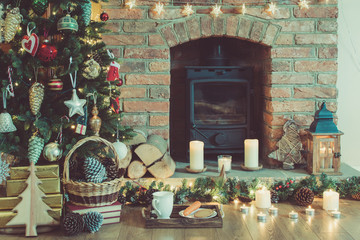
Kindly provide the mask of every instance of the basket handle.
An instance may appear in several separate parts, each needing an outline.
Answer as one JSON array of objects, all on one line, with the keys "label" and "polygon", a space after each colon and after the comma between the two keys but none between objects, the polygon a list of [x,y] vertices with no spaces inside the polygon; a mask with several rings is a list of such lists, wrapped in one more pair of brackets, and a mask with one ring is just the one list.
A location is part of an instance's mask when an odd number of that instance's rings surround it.
[{"label": "basket handle", "polygon": [[112,143],[111,143],[107,140],[98,136],[89,136],[91,137],[87,137],[80,140],[74,145],[68,153],[65,158],[64,164],[63,177],[66,181],[69,181],[69,161],[72,155],[75,151],[76,149],[80,147],[87,142],[91,141],[95,142],[99,142],[103,143],[111,149],[114,154],[115,158],[115,164],[117,168],[118,168],[120,164],[120,160],[118,155]]}]

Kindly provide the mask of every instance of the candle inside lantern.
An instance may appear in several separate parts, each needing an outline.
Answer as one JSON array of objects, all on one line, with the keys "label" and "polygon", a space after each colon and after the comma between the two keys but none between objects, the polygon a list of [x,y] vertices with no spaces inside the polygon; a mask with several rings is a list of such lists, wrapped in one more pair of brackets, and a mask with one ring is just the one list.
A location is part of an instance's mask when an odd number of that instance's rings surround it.
[{"label": "candle inside lantern", "polygon": [[189,145],[190,151],[190,169],[200,171],[204,169],[204,142],[195,140],[196,141],[190,141]]},{"label": "candle inside lantern", "polygon": [[249,211],[249,207],[244,204],[242,204],[244,205],[240,207],[242,213],[247,214]]},{"label": "candle inside lantern", "polygon": [[275,215],[279,214],[278,213],[278,208],[277,208],[272,205],[270,209],[269,207],[270,214]]},{"label": "candle inside lantern", "polygon": [[311,208],[311,206],[310,206],[304,211],[306,211],[306,215],[311,216],[313,216],[315,213],[315,209]]},{"label": "candle inside lantern", "polygon": [[221,172],[222,167],[224,166],[224,168],[225,172],[229,172],[231,169],[232,156],[230,155],[218,155],[218,172]]},{"label": "candle inside lantern", "polygon": [[252,167],[250,168],[258,167],[259,165],[259,143],[258,139],[246,139],[244,142],[244,163],[245,167]]},{"label": "candle inside lantern", "polygon": [[261,221],[266,220],[266,214],[265,214],[261,212],[257,214],[257,219]]},{"label": "candle inside lantern", "polygon": [[336,210],[337,211],[334,211],[330,214],[335,218],[340,218],[341,214],[341,212]]},{"label": "candle inside lantern", "polygon": [[336,192],[331,190],[324,191],[323,196],[323,209],[326,210],[335,210],[339,209],[339,193]]},{"label": "candle inside lantern", "polygon": [[289,218],[292,219],[297,219],[298,217],[298,213],[293,211],[292,210],[289,214]]},{"label": "candle inside lantern", "polygon": [[271,196],[270,191],[263,187],[263,188],[256,191],[255,194],[255,206],[258,208],[269,208],[271,205]]}]

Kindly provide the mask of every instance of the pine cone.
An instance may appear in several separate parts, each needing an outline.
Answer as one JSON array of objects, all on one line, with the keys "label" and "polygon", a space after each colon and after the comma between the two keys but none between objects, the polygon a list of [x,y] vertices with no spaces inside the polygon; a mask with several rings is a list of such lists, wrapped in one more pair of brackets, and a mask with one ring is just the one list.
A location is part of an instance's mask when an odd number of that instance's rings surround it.
[{"label": "pine cone", "polygon": [[89,212],[84,215],[83,214],[83,218],[86,229],[92,233],[98,232],[103,222],[103,216],[101,213],[97,212]]},{"label": "pine cone", "polygon": [[48,4],[48,0],[33,0],[32,3],[32,8],[35,13],[39,16],[42,16],[45,12],[47,8],[49,3]]},{"label": "pine cone", "polygon": [[106,167],[107,176],[107,180],[110,181],[115,179],[118,178],[118,174],[119,172],[118,168],[114,165]]},{"label": "pine cone", "polygon": [[30,162],[34,162],[34,164],[36,164],[39,158],[44,147],[44,139],[36,135],[34,135],[29,139],[28,150],[28,158]]},{"label": "pine cone", "polygon": [[69,213],[65,215],[63,222],[63,228],[65,232],[66,235],[75,235],[83,231],[84,227],[84,221],[82,217],[79,213]]},{"label": "pine cone", "polygon": [[35,116],[39,113],[44,96],[44,88],[45,88],[43,84],[36,82],[30,87],[29,92],[29,97],[30,109],[33,115],[35,115]]},{"label": "pine cone", "polygon": [[91,15],[92,5],[90,0],[87,0],[87,1],[81,4],[80,7],[82,11],[81,15],[81,19],[85,26],[88,26],[90,22],[91,18]]},{"label": "pine cone", "polygon": [[106,179],[107,175],[105,167],[96,159],[92,157],[89,157],[85,159],[84,164],[84,168],[85,178],[87,181],[88,182],[100,183],[104,181]]},{"label": "pine cone", "polygon": [[271,198],[271,203],[278,203],[279,201],[279,197],[277,192],[273,190],[270,190]]},{"label": "pine cone", "polygon": [[238,198],[241,202],[246,203],[253,201],[252,200],[249,196],[242,194],[244,195],[239,195]]},{"label": "pine cone", "polygon": [[298,205],[305,206],[311,205],[314,199],[314,193],[309,188],[303,187],[302,186],[295,194],[295,199]]},{"label": "pine cone", "polygon": [[107,158],[103,158],[101,161],[101,162],[106,168],[110,166],[115,166],[115,163],[112,158],[111,158],[105,157]]},{"label": "pine cone", "polygon": [[153,197],[153,193],[158,192],[159,190],[151,188],[150,188],[146,191],[145,196],[145,202],[148,206],[149,205],[152,203]]},{"label": "pine cone", "polygon": [[359,201],[360,199],[360,192],[356,192],[358,193],[352,194],[352,198]]},{"label": "pine cone", "polygon": [[121,194],[119,194],[118,201],[119,202],[124,205],[125,203],[126,205],[126,197]]}]

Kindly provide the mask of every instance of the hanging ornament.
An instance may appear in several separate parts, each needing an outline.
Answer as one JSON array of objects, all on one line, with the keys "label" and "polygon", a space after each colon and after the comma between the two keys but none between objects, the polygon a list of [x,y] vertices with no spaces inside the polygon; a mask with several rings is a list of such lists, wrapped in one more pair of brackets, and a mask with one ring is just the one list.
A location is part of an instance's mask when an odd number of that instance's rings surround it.
[{"label": "hanging ornament", "polygon": [[33,56],[35,56],[39,46],[39,38],[35,33],[31,33],[35,28],[37,26],[34,26],[30,31],[29,28],[29,27],[30,22],[27,27],[27,35],[23,37],[22,41],[21,42],[22,46],[25,50],[25,51],[29,53]]},{"label": "hanging ornament", "polygon": [[97,97],[96,92],[94,92],[87,95],[89,96],[93,96],[94,101],[94,105],[92,110],[91,112],[93,116],[89,119],[89,124],[91,129],[94,133],[95,136],[99,136],[99,133],[101,126],[102,121],[100,117],[98,116],[99,112],[96,105],[97,101]]},{"label": "hanging ornament", "polygon": [[309,9],[309,3],[311,3],[307,0],[299,0],[298,5],[301,10],[305,9]]},{"label": "hanging ornament", "polygon": [[3,18],[3,6],[0,2],[0,43],[4,42],[5,40],[3,35],[4,33],[5,24],[5,20]]},{"label": "hanging ornament", "polygon": [[160,15],[164,13],[165,12],[164,8],[164,4],[160,2],[157,2],[153,7],[152,11],[157,15]]},{"label": "hanging ornament", "polygon": [[[106,80],[109,81],[114,81],[119,79],[119,74],[120,64],[115,61],[112,61],[110,64],[110,65],[109,69],[107,73],[107,77]],[[114,59],[114,54],[108,50],[107,49],[108,56],[109,54],[110,59]]]},{"label": "hanging ornament", "polygon": [[62,156],[62,154],[63,150],[61,149],[59,144],[58,144],[57,141],[49,143],[46,145],[45,146],[43,151],[43,155],[44,157],[47,161],[52,162],[59,160]]},{"label": "hanging ornament", "polygon": [[188,3],[185,5],[184,6],[184,7],[181,13],[185,16],[189,16],[193,14],[194,12],[195,11],[191,8],[194,7]]},{"label": "hanging ornament", "polygon": [[112,143],[117,154],[119,158],[120,159],[124,159],[127,154],[128,150],[127,146],[123,143],[119,141],[119,133],[118,126],[117,124],[116,135],[117,139],[116,142]]},{"label": "hanging ornament", "polygon": [[265,11],[269,16],[273,16],[277,11],[279,11],[276,5],[276,3],[271,2],[267,5],[269,6],[265,9]]},{"label": "hanging ornament", "polygon": [[63,88],[63,83],[61,79],[57,78],[57,77],[55,74],[52,79],[50,79],[47,85],[48,85],[49,90],[54,91],[61,91]]},{"label": "hanging ornament", "polygon": [[108,13],[104,12],[100,14],[100,19],[105,22],[109,20],[109,16]]},{"label": "hanging ornament", "polygon": [[38,57],[40,61],[46,62],[50,62],[50,61],[54,60],[57,55],[57,50],[55,47],[55,46],[50,45],[49,40],[45,39],[42,45],[40,47],[37,56]]},{"label": "hanging ornament", "polygon": [[110,97],[110,107],[114,113],[118,114],[120,112],[120,108],[119,97],[115,98]]},{"label": "hanging ornament", "polygon": [[87,127],[87,107],[85,104],[84,111],[84,116],[79,116],[76,121],[77,123],[75,131],[78,134],[85,135]]},{"label": "hanging ornament", "polygon": [[0,133],[6,133],[13,132],[17,130],[14,124],[13,123],[11,115],[6,111],[6,96],[9,90],[9,85],[6,90],[3,91],[3,104],[4,110],[0,115]]},{"label": "hanging ornament", "polygon": [[44,139],[39,136],[37,132],[36,131],[30,139],[29,138],[28,151],[28,158],[31,164],[32,161],[35,165],[36,164],[39,158],[44,147]]},{"label": "hanging ornament", "polygon": [[129,9],[131,9],[135,7],[136,5],[136,0],[125,0],[125,7]]},{"label": "hanging ornament", "polygon": [[116,86],[122,86],[123,84],[123,79],[119,78],[116,84]]},{"label": "hanging ornament", "polygon": [[5,182],[10,175],[9,173],[10,171],[9,165],[6,161],[2,161],[0,157],[0,183],[1,185],[3,181]]},{"label": "hanging ornament", "polygon": [[22,16],[18,7],[16,7],[8,12],[5,19],[5,40],[6,42],[10,42],[15,36],[17,30],[20,26],[20,24],[22,20]]},{"label": "hanging ornament", "polygon": [[44,88],[43,84],[36,82],[30,87],[29,92],[29,97],[30,109],[33,115],[37,115],[41,107],[42,101],[43,103],[44,93]]},{"label": "hanging ornament", "polygon": [[80,5],[81,12],[81,16],[80,14],[81,19],[85,26],[88,26],[90,23],[91,17],[92,5],[90,0],[88,0],[84,2]]},{"label": "hanging ornament", "polygon": [[59,21],[57,23],[57,29],[58,31],[65,30],[69,30],[78,31],[78,24],[76,20],[70,16],[70,12],[69,10],[65,16],[59,19]]},{"label": "hanging ornament", "polygon": [[39,16],[42,16],[45,12],[48,7],[49,2],[47,1],[49,0],[32,0],[32,8],[35,13]]},{"label": "hanging ornament", "polygon": [[222,9],[221,11],[221,6],[220,6],[216,4],[214,5],[216,6],[212,6],[212,11],[211,9],[210,15],[215,18],[219,17],[222,13],[223,15]]},{"label": "hanging ornament", "polygon": [[85,67],[82,74],[83,76],[84,77],[88,79],[93,79],[97,78],[100,74],[101,72],[101,68],[100,64],[95,61],[94,59],[90,59],[84,63]]}]

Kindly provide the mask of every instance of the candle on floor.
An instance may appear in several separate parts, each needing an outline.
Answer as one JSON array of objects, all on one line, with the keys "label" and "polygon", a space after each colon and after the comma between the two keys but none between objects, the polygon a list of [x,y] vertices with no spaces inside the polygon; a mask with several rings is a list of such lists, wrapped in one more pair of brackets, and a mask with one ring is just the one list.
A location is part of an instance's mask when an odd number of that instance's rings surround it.
[{"label": "candle on floor", "polygon": [[196,141],[190,141],[189,145],[190,153],[190,169],[192,170],[196,170],[200,171],[204,169],[204,142],[195,140]]},{"label": "candle on floor", "polygon": [[244,142],[244,163],[245,167],[252,167],[250,168],[258,167],[259,165],[259,143],[258,139],[246,139]]},{"label": "candle on floor", "polygon": [[247,214],[249,211],[249,207],[244,204],[242,204],[244,205],[240,207],[242,213]]},{"label": "candle on floor", "polygon": [[306,215],[311,216],[313,216],[315,213],[315,209],[311,208],[311,206],[309,206],[306,210]]},{"label": "candle on floor", "polygon": [[339,211],[335,211],[331,212],[331,215],[335,218],[340,218],[341,214],[341,212]]},{"label": "candle on floor", "polygon": [[336,192],[331,190],[324,191],[323,196],[323,209],[326,210],[335,210],[339,209],[339,193]]},{"label": "candle on floor", "polygon": [[289,218],[292,219],[297,219],[298,217],[298,213],[293,211],[292,210],[289,214]]},{"label": "candle on floor", "polygon": [[229,172],[231,169],[232,156],[230,155],[218,155],[218,172],[221,172],[222,167],[224,166],[224,168],[225,172]]},{"label": "candle on floor", "polygon": [[258,208],[269,208],[271,205],[271,196],[270,191],[263,187],[263,188],[256,191],[255,194],[255,206]]},{"label": "candle on floor", "polygon": [[277,208],[272,205],[269,209],[270,213],[270,214],[275,215],[279,214],[278,213],[278,208]]},{"label": "candle on floor", "polygon": [[261,212],[257,214],[257,219],[263,221],[261,220],[266,220],[266,214],[265,214]]}]

